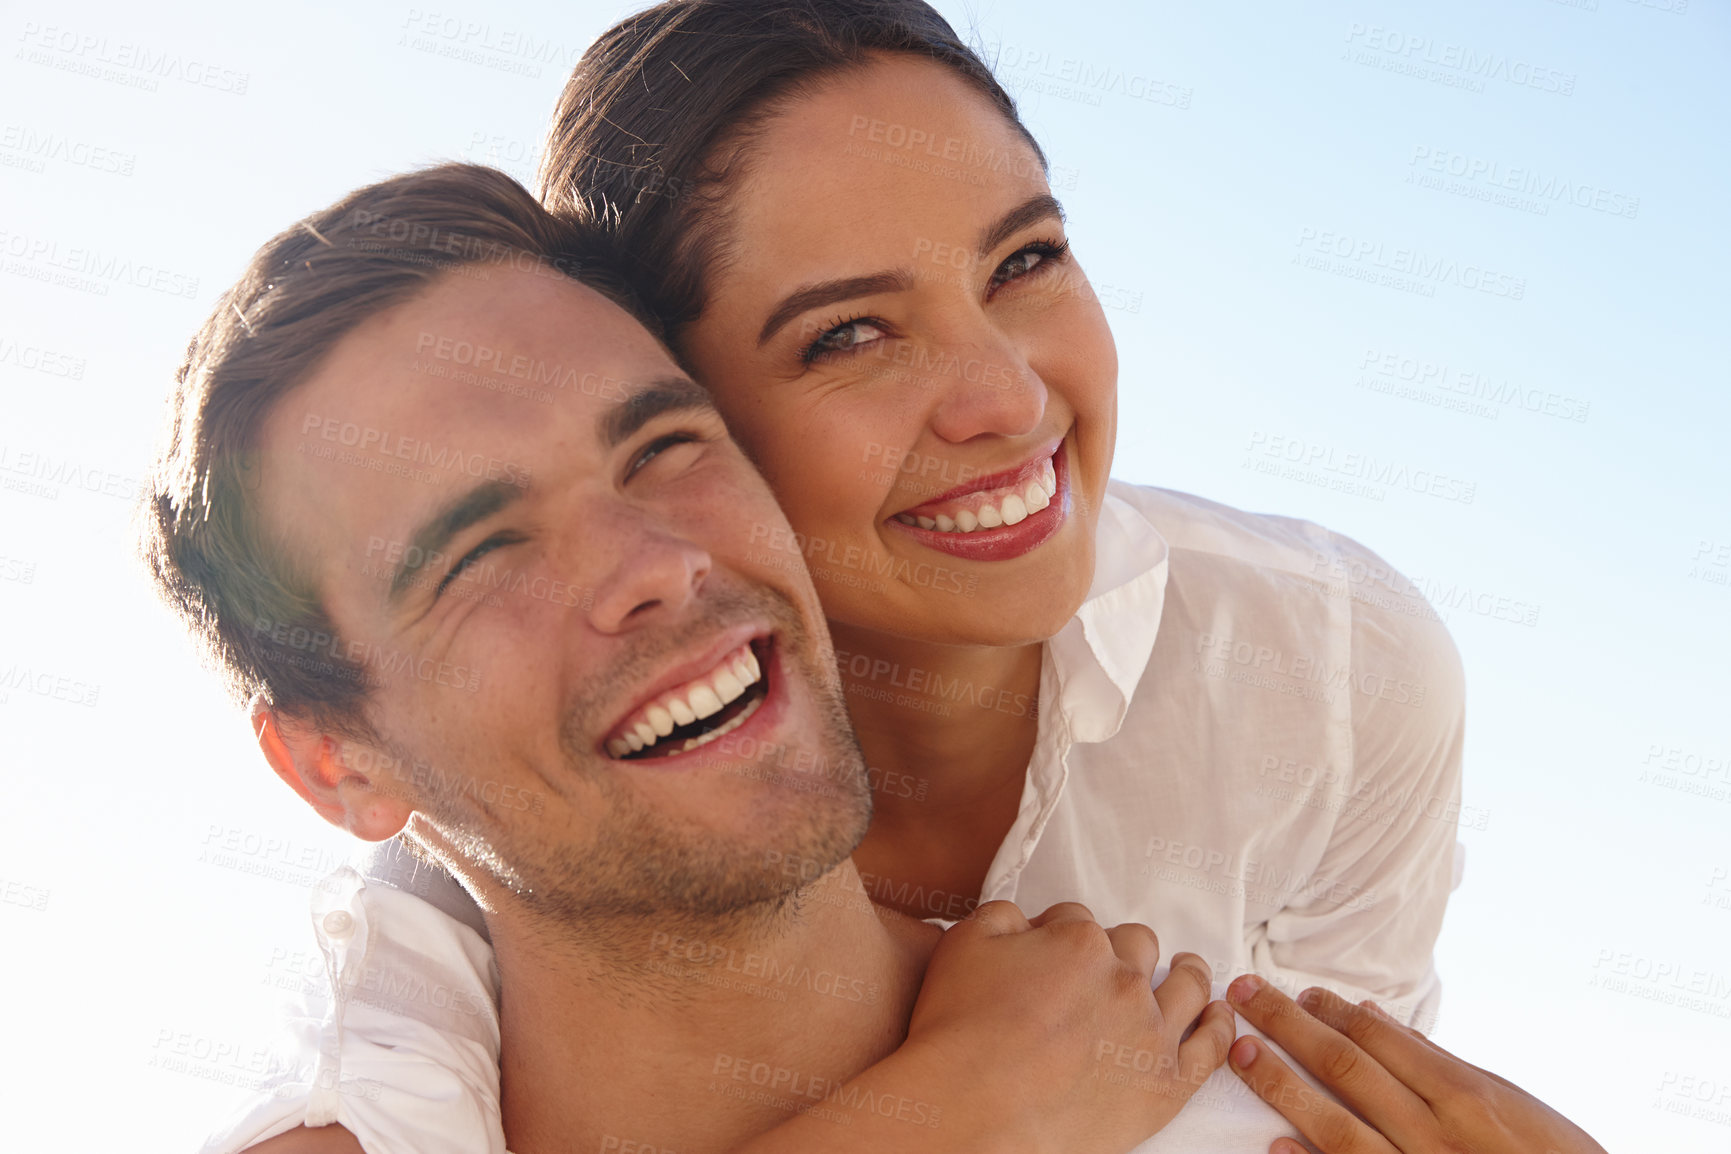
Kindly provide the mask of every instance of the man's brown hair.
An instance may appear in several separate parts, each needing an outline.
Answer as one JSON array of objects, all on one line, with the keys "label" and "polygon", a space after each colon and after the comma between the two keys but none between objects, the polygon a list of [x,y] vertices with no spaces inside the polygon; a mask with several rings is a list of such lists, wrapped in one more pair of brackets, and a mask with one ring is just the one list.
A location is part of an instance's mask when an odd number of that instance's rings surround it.
[{"label": "man's brown hair", "polygon": [[256,440],[264,418],[281,398],[309,377],[333,347],[364,321],[419,294],[442,276],[453,272],[483,279],[514,268],[581,280],[640,316],[595,236],[550,215],[513,179],[491,168],[452,164],[406,174],[357,190],[271,239],[257,252],[240,281],[224,294],[188,348],[170,398],[165,441],[141,494],[140,548],[160,595],[179,613],[238,701],[260,693],[272,707],[335,732],[370,735],[364,708],[369,682],[363,667],[343,658],[314,579],[283,544],[263,533],[254,508],[259,477]]}]

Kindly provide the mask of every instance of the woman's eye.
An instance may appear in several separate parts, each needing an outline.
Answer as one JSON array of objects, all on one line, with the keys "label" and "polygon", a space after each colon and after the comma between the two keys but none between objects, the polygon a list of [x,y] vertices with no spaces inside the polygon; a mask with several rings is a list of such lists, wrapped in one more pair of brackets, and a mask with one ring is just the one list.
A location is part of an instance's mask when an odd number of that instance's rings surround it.
[{"label": "woman's eye", "polygon": [[1042,241],[1028,246],[1007,258],[993,274],[989,287],[992,291],[1004,284],[1028,275],[1048,263],[1061,260],[1068,251],[1068,242],[1056,242]]},{"label": "woman's eye", "polygon": [[847,321],[828,328],[802,352],[802,360],[811,363],[828,355],[850,352],[858,348],[884,338],[887,334],[883,328],[871,320],[862,318]]}]

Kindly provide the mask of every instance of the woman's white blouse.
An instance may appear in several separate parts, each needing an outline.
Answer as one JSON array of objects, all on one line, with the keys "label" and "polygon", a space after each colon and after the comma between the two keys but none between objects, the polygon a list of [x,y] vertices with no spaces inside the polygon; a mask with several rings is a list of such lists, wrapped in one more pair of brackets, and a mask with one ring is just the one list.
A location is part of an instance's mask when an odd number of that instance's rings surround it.
[{"label": "woman's white blouse", "polygon": [[[1044,650],[1036,745],[1017,818],[991,865],[980,899],[1012,899],[1032,914],[1058,901],[1082,900],[1102,923],[1142,921],[1156,928],[1164,955],[1194,950],[1215,966],[1217,984],[1252,969],[1289,991],[1324,984],[1355,1000],[1369,997],[1424,1029],[1434,1020],[1440,988],[1431,958],[1456,870],[1464,702],[1460,660],[1446,629],[1414,587],[1363,546],[1305,521],[1241,512],[1194,496],[1113,482],[1099,520],[1095,579],[1085,604]],[[449,879],[404,872],[403,857],[388,850],[367,869],[375,885],[342,871],[314,894],[314,929],[331,973],[290,1022],[288,1073],[207,1144],[206,1154],[225,1154],[298,1125],[342,1121],[369,1151],[504,1151],[497,1101],[497,978],[478,913]],[[1290,1129],[1223,1070],[1173,1124],[1141,1149],[1180,1149],[1179,1136],[1267,1140]],[[1014,711],[1032,706],[986,687],[926,684],[911,671],[873,669],[869,685]],[[971,895],[902,893],[936,917],[957,917]],[[368,975],[396,994],[368,998]],[[865,876],[867,893],[889,883]],[[419,987],[443,996],[403,997]]]}]

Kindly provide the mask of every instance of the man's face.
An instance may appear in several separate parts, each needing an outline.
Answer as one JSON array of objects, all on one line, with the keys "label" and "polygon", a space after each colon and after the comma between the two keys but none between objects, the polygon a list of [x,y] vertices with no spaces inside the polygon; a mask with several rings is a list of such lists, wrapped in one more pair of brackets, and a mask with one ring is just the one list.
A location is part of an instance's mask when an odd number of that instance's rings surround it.
[{"label": "man's face", "polygon": [[457,271],[415,299],[370,319],[336,346],[313,377],[278,402],[261,429],[260,521],[319,588],[337,636],[289,659],[359,661],[371,686],[367,716],[378,739],[338,742],[342,763],[417,809],[411,824],[491,899],[582,923],[607,916],[722,915],[774,899],[852,851],[869,819],[869,789],[842,703],[817,598],[797,555],[762,546],[788,537],[780,509],[701,392],[636,321],[592,290],[550,273]]}]

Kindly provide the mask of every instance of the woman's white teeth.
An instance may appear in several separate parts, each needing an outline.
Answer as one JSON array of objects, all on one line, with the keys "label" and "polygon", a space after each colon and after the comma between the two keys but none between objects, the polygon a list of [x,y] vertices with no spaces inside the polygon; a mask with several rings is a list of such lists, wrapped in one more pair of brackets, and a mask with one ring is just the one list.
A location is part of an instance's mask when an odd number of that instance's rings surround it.
[{"label": "woman's white teeth", "polygon": [[1032,514],[1047,508],[1055,495],[1057,487],[1055,468],[1050,458],[1042,463],[1040,474],[1026,482],[1019,492],[1013,491],[995,502],[988,502],[977,509],[963,509],[956,512],[954,518],[940,513],[934,518],[910,514],[897,514],[895,519],[908,525],[941,532],[967,532],[1018,524]]},{"label": "woman's white teeth", "polygon": [[1022,499],[1028,512],[1037,512],[1047,507],[1050,503],[1051,499],[1042,483],[1038,479],[1030,480],[1025,488]]},{"label": "woman's white teeth", "polygon": [[[762,679],[762,668],[754,652],[746,645],[726,657],[706,676],[665,695],[649,705],[605,744],[613,757],[622,757],[652,746],[678,728],[713,715],[746,693],[749,687]],[[687,740],[683,748],[691,748],[733,728],[760,703],[752,702],[740,715],[716,730]]]}]

